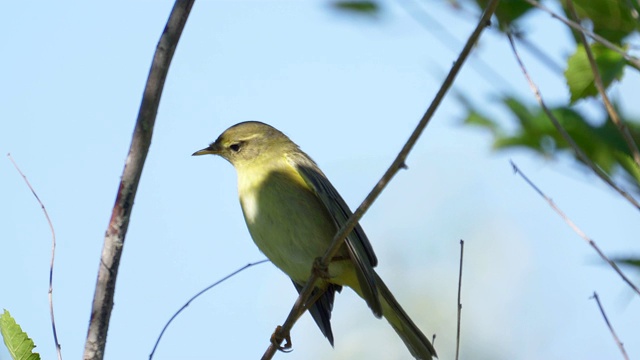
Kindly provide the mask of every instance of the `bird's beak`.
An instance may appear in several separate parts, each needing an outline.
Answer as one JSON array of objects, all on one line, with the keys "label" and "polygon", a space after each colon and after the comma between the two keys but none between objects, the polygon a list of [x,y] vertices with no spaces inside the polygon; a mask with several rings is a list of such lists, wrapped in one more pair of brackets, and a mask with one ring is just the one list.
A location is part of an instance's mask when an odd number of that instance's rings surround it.
[{"label": "bird's beak", "polygon": [[220,148],[217,143],[212,143],[206,148],[200,150],[193,153],[192,156],[197,156],[211,154],[215,155],[220,153]]}]

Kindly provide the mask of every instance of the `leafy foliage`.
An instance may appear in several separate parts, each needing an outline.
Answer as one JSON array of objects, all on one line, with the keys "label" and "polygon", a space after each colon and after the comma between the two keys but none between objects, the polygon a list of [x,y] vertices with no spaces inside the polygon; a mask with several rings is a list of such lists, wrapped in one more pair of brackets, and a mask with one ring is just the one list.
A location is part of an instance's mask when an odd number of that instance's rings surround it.
[{"label": "leafy foliage", "polygon": [[[594,76],[586,53],[585,48],[582,44],[578,44],[575,53],[568,59],[567,68],[565,72],[565,78],[571,94],[571,102],[573,103],[581,99],[599,94],[594,84]],[[590,45],[598,70],[602,79],[604,87],[607,88],[616,80],[621,80],[623,75],[626,62],[622,55],[597,43]]]},{"label": "leafy foliage", "polygon": [[[502,0],[499,5],[495,13],[495,15],[498,21],[499,28],[504,31],[508,30],[513,23],[517,21],[527,12],[533,8],[531,5],[522,0]],[[475,0],[477,4],[481,9],[485,8],[489,1],[490,0]]]},{"label": "leafy foliage", "polygon": [[364,15],[369,15],[369,16],[378,14],[380,12],[380,8],[379,4],[375,1],[359,0],[348,0],[346,1],[337,1],[333,3],[333,6],[338,9],[352,13]]},{"label": "leafy foliage", "polygon": [[615,262],[618,265],[622,267],[627,267],[633,270],[635,270],[636,273],[640,274],[640,257],[635,258],[633,257],[615,257],[610,259]]},{"label": "leafy foliage", "polygon": [[[632,16],[633,11],[640,11],[640,6],[639,2],[620,0],[573,0],[574,6],[579,17],[583,19],[586,18],[591,22],[593,28],[593,32],[616,44],[622,44],[622,40],[631,34],[632,32],[640,30],[640,22]],[[563,0],[563,6],[566,18],[572,18],[566,6],[566,0]],[[576,42],[580,41],[576,37]]]},{"label": "leafy foliage", "polygon": [[3,336],[4,342],[11,355],[14,360],[39,360],[41,356],[37,353],[33,353],[32,351],[35,347],[34,343],[16,322],[7,310],[5,309],[3,314],[0,317],[0,332]]},{"label": "leafy foliage", "polygon": [[[493,149],[501,150],[518,147],[526,148],[546,157],[554,157],[564,153],[570,154],[578,162],[582,163],[572,150],[570,146],[558,132],[542,109],[536,106],[527,106],[513,97],[505,97],[500,100],[501,104],[507,108],[516,127],[514,131],[508,131],[505,126],[467,105],[467,114],[464,123],[489,129],[494,137]],[[581,150],[598,166],[612,177],[617,176],[622,178],[634,188],[635,192],[640,193],[640,172],[633,162],[630,152],[618,130],[609,119],[602,119],[596,122],[602,125],[593,125],[584,118],[580,113],[568,106],[558,106],[550,110]],[[640,142],[640,122],[624,119],[636,142]]]},{"label": "leafy foliage", "polygon": [[640,271],[640,259],[634,258],[613,258],[612,260],[618,264],[620,265],[624,265],[634,267],[638,270]]}]

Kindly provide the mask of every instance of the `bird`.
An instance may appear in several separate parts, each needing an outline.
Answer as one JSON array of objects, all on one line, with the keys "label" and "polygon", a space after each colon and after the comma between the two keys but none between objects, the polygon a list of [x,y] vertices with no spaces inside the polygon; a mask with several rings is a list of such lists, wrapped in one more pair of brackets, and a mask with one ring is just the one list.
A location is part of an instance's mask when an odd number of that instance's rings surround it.
[{"label": "bird", "polygon": [[[316,163],[282,132],[267,124],[256,121],[245,121],[229,127],[209,146],[193,153],[193,156],[212,154],[220,156],[233,165],[237,174],[238,195],[246,224],[253,241],[272,263],[290,277],[297,291],[301,291],[313,271],[314,263],[325,253],[338,230],[352,214],[347,204]],[[330,344],[335,345],[330,320],[336,292],[340,292],[344,286],[353,289],[367,304],[376,317],[384,317],[390,324],[416,359],[427,360],[438,356],[432,344],[404,311],[375,270],[378,261],[371,245],[361,226],[357,224],[328,266],[313,290],[311,298],[317,300],[309,306],[310,314]]]}]

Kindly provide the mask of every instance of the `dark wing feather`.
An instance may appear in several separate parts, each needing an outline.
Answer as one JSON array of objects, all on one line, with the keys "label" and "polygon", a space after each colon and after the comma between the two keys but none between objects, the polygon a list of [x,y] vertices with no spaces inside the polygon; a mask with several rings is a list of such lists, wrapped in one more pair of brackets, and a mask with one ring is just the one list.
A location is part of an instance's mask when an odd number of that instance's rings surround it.
[{"label": "dark wing feather", "polygon": [[[324,291],[324,292],[309,309],[309,311],[317,325],[333,347],[334,345],[334,338],[333,336],[330,322],[331,314],[335,296],[335,291],[340,292],[342,288],[340,285],[330,284],[325,291],[318,288],[315,288],[312,293],[311,298],[315,298],[317,296],[317,292]],[[295,282],[292,282],[299,294],[301,292],[304,286]]]},{"label": "dark wing feather", "polygon": [[[348,250],[351,259],[355,265],[356,272],[363,296],[368,305],[377,317],[382,317],[382,312],[373,267],[377,266],[377,260],[372,247],[361,226],[357,224],[354,229],[347,237],[344,242]],[[344,225],[352,213],[347,205],[337,191],[317,166],[308,156],[295,154],[295,158],[289,159],[290,163],[297,168],[305,181],[316,193],[329,212],[338,228]]]}]

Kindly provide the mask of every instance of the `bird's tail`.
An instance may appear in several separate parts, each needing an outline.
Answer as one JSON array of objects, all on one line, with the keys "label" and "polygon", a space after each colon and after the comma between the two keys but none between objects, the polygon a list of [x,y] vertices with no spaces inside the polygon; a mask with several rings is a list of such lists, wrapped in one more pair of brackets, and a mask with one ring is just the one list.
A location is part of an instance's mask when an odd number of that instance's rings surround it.
[{"label": "bird's tail", "polygon": [[376,273],[376,280],[381,300],[383,315],[403,341],[411,353],[416,359],[425,360],[430,360],[434,357],[437,357],[436,351],[431,343],[409,317],[401,307],[390,291],[379,276]]}]

